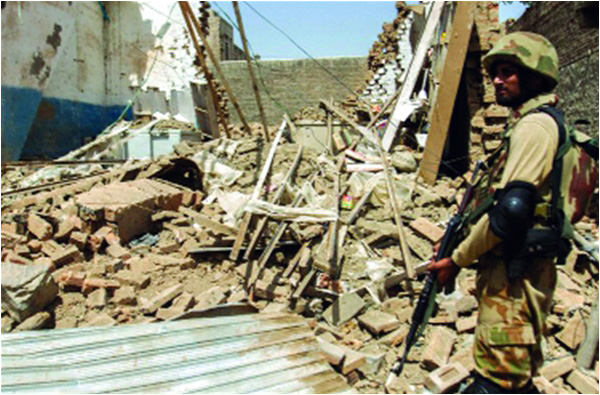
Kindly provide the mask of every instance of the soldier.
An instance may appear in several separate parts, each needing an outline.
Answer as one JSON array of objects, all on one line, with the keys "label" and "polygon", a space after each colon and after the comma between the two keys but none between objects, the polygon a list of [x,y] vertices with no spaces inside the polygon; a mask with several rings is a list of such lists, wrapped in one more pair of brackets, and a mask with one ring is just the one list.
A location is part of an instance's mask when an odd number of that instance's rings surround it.
[{"label": "soldier", "polygon": [[465,238],[453,252],[451,256],[430,264],[429,269],[437,272],[438,284],[442,286],[454,280],[460,269],[477,263],[477,296],[479,303],[479,313],[473,349],[475,364],[474,381],[466,388],[465,393],[538,393],[531,380],[543,362],[541,342],[557,279],[556,256],[564,253],[555,250],[561,236],[553,232],[555,252],[549,254],[523,257],[524,240],[529,238],[531,229],[544,229],[550,225],[551,219],[543,214],[552,200],[552,167],[559,143],[559,127],[554,117],[539,109],[544,106],[555,107],[558,98],[552,92],[558,81],[558,56],[552,44],[543,36],[527,32],[516,32],[502,37],[482,61],[492,79],[498,104],[508,107],[511,112],[504,134],[504,143],[491,157],[487,173],[479,184],[475,205],[482,203],[486,194],[491,207],[472,224]]}]

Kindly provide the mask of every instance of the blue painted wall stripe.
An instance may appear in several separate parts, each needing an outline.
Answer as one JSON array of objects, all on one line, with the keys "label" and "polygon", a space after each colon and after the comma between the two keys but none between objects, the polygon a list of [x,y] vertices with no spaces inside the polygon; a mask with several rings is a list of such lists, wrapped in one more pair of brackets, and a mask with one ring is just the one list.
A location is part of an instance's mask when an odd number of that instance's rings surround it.
[{"label": "blue painted wall stripe", "polygon": [[1,133],[2,137],[1,148],[1,156],[2,161],[11,161],[18,160],[37,112],[42,96],[41,91],[30,88],[15,87],[2,85],[1,88]]}]

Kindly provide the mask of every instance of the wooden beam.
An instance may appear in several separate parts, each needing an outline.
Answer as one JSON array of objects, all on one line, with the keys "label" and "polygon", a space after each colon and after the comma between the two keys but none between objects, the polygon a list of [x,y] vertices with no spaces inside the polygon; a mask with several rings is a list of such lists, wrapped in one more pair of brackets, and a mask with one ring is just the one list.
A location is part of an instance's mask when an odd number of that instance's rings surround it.
[{"label": "wooden beam", "polygon": [[326,109],[334,114],[343,121],[349,125],[365,137],[369,141],[375,143],[376,141],[371,131],[362,126],[358,124],[353,120],[350,117],[346,112],[342,110],[322,99],[321,98],[320,104]]},{"label": "wooden beam", "polygon": [[[196,28],[196,31],[200,37],[210,59],[217,72],[229,98],[243,125],[247,132],[250,134],[251,130],[244,116],[240,106],[235,97],[220,66],[218,61],[215,56],[201,27],[199,22],[192,12],[190,7],[189,12],[193,23]],[[187,7],[189,7],[189,5],[186,1]],[[226,136],[230,137],[228,132]]]},{"label": "wooden beam", "polygon": [[427,51],[429,49],[431,41],[434,36],[435,30],[441,15],[445,2],[441,1],[435,1],[427,18],[426,25],[416,50],[409,67],[401,88],[401,92],[397,103],[391,117],[389,118],[382,142],[383,149],[387,152],[390,148],[401,123],[403,107],[410,99],[419,75],[425,60]]},{"label": "wooden beam", "polygon": [[259,111],[260,116],[263,126],[263,136],[267,142],[269,141],[268,130],[268,124],[261,101],[260,95],[258,87],[254,73],[249,53],[241,15],[237,2],[238,1],[232,1],[234,10],[238,24],[240,34],[242,42],[249,73],[251,78],[252,86],[255,96]]},{"label": "wooden beam", "polygon": [[428,184],[433,185],[436,180],[447,136],[465,60],[473,24],[476,2],[469,2],[459,1],[454,16],[447,54],[440,79],[437,97],[431,116],[431,122],[423,157],[419,169],[418,175]]},{"label": "wooden beam", "polygon": [[[223,112],[219,105],[217,92],[209,69],[195,34],[192,23],[192,19],[193,14],[188,3],[180,0],[179,5],[187,27],[193,42],[203,72],[207,81],[212,100],[220,121],[227,136],[228,130],[228,126]],[[219,132],[218,129],[212,132],[215,133],[212,137],[219,138]]]}]

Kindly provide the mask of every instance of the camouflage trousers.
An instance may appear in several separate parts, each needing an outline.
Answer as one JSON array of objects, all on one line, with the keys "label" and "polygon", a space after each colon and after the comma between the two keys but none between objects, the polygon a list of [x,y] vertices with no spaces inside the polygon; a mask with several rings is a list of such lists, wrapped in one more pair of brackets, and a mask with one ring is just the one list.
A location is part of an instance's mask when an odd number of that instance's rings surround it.
[{"label": "camouflage trousers", "polygon": [[545,321],[550,309],[557,278],[556,267],[553,259],[530,259],[521,279],[508,281],[505,262],[500,257],[489,253],[480,259],[477,276],[477,296],[479,303],[478,323],[475,334],[474,351],[475,369],[482,376],[508,390],[514,390],[526,386],[544,362],[541,347],[542,337],[545,331]]}]

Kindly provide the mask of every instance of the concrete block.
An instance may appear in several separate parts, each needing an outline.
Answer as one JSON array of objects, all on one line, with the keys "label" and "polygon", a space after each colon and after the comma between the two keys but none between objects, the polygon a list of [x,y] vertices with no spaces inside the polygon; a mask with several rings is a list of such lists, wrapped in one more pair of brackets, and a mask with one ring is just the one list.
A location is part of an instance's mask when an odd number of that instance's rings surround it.
[{"label": "concrete block", "polygon": [[371,310],[358,317],[358,321],[366,327],[372,334],[377,335],[389,332],[399,327],[400,323],[395,315],[390,314],[374,310]]},{"label": "concrete block", "polygon": [[25,266],[7,262],[3,262],[1,266],[1,299],[2,308],[6,310],[10,316],[18,322],[21,322],[30,316],[41,310],[53,301],[58,293],[58,288],[51,274],[49,268],[43,265],[35,265]]},{"label": "concrete block", "polygon": [[27,220],[27,229],[40,240],[47,240],[51,238],[53,234],[53,229],[51,224],[39,216],[34,213],[29,213]]},{"label": "concrete block", "polygon": [[343,324],[358,314],[365,306],[365,301],[355,292],[348,293],[345,293],[338,297],[335,302],[330,305],[323,313],[322,317],[331,325],[335,326]]},{"label": "concrete block", "polygon": [[442,393],[449,393],[455,390],[461,382],[467,378],[470,374],[469,371],[458,362],[454,362],[440,367],[429,374],[425,380],[425,386],[433,393],[441,394]]},{"label": "concrete block", "polygon": [[437,327],[431,334],[427,345],[421,357],[421,362],[424,367],[430,370],[443,366],[447,363],[457,336],[455,332],[445,327]]},{"label": "concrete block", "polygon": [[45,311],[41,311],[29,317],[13,329],[13,332],[16,332],[30,330],[34,330],[43,328],[50,322],[51,318],[50,313]]},{"label": "concrete block", "polygon": [[568,348],[571,350],[576,350],[579,345],[583,340],[585,336],[585,323],[583,319],[580,314],[575,314],[570,318],[569,318],[565,326],[562,331],[555,336],[557,340],[558,340]]},{"label": "concrete block", "polygon": [[427,219],[423,217],[419,217],[409,223],[409,227],[415,231],[416,233],[430,241],[435,244],[441,240],[444,234],[444,230],[440,228],[436,225]]},{"label": "concrete block", "polygon": [[183,292],[183,287],[180,283],[166,289],[154,297],[141,307],[141,312],[144,314],[151,314],[155,312],[160,307],[161,307],[176,297]]},{"label": "concrete block", "polygon": [[549,363],[544,364],[542,368],[540,369],[539,374],[544,377],[549,381],[552,381],[557,378],[563,376],[571,371],[576,368],[576,363],[575,359],[571,356],[555,360]]},{"label": "concrete block", "polygon": [[572,386],[578,391],[583,394],[599,394],[599,385],[597,381],[592,377],[587,375],[580,370],[576,369],[571,372],[567,378],[567,382]]}]

